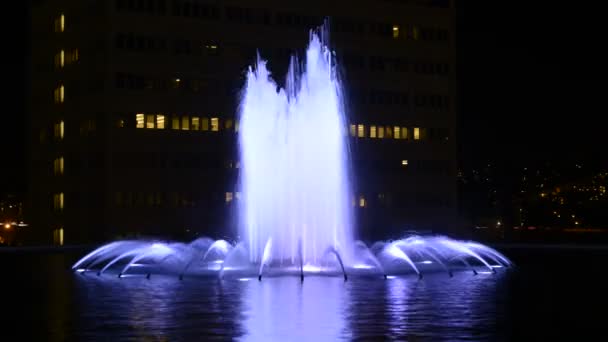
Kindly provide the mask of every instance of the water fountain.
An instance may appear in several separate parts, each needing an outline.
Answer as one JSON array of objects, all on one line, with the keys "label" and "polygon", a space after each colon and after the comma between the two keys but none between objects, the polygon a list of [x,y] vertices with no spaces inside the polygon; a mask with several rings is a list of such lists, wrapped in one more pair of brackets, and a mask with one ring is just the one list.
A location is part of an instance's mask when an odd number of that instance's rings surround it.
[{"label": "water fountain", "polygon": [[198,239],[189,244],[152,241],[121,241],[110,243],[86,255],[72,267],[82,275],[92,271],[100,275],[111,273],[121,277],[138,275],[150,277],[153,273],[177,274],[181,280],[185,275],[257,275],[260,281],[263,275],[299,274],[303,281],[305,274],[342,274],[346,281],[347,274],[380,275],[415,273],[420,279],[426,271],[442,270],[452,277],[455,270],[470,270],[475,275],[482,273],[494,273],[496,268],[510,266],[510,261],[498,252],[484,245],[437,236],[428,237],[410,236],[400,240],[375,243],[371,248],[354,239],[348,165],[346,124],[340,83],[333,54],[327,47],[326,34],[311,32],[304,65],[292,56],[284,88],[277,91],[277,85],[272,79],[264,61],[259,56],[255,67],[249,69],[240,107],[239,145],[240,149],[242,198],[240,208],[241,241],[233,243],[222,240]]}]

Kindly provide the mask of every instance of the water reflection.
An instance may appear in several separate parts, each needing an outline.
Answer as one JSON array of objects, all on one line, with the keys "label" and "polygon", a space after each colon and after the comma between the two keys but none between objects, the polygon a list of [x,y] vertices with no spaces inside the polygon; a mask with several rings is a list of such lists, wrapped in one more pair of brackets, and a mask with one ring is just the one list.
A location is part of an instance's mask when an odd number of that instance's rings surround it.
[{"label": "water reflection", "polygon": [[309,277],[301,284],[298,277],[265,278],[261,283],[254,279],[188,279],[180,282],[176,277],[153,276],[149,281],[143,277],[121,279],[105,277],[74,275],[76,312],[77,320],[72,333],[82,339],[179,340],[197,340],[203,338],[238,339],[248,341],[324,341],[360,339],[366,340],[443,339],[455,340],[478,339],[491,339],[496,335],[504,306],[497,286],[502,282],[504,274],[474,276],[469,273],[456,273],[452,279],[442,274],[428,275],[421,281],[414,277],[395,277],[387,280],[379,279],[354,278],[345,283],[341,278],[323,277]]},{"label": "water reflection", "polygon": [[309,277],[302,284],[297,277],[268,278],[261,282],[253,281],[246,284],[243,294],[243,311],[246,318],[243,323],[245,332],[244,341],[328,341],[340,339],[348,336],[345,320],[345,309],[349,293],[348,288],[341,278]]}]

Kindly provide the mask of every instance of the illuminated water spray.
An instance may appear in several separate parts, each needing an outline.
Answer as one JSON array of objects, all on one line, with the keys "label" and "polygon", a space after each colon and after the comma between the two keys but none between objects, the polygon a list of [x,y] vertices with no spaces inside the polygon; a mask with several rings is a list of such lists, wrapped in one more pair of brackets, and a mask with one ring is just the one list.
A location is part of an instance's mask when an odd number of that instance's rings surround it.
[{"label": "illuminated water spray", "polygon": [[298,243],[302,243],[302,255],[306,264],[318,264],[324,257],[328,248],[344,251],[346,247],[352,246],[352,225],[348,176],[348,160],[345,117],[343,109],[341,85],[337,75],[335,61],[322,34],[311,33],[305,59],[301,64],[295,56],[291,58],[284,89],[278,89],[267,68],[266,62],[259,57],[255,66],[249,69],[240,108],[239,144],[241,155],[241,183],[243,198],[241,209],[241,237],[248,244],[250,262],[260,262],[267,240],[272,239],[271,259],[295,263],[299,257]]},{"label": "illuminated water spray", "polygon": [[455,270],[470,271],[473,275],[494,274],[498,268],[511,266],[510,261],[496,250],[474,242],[460,241],[441,236],[409,236],[398,240],[376,242],[369,249],[364,242],[354,240],[348,162],[346,125],[341,86],[332,52],[328,49],[325,32],[321,29],[318,33],[311,33],[305,59],[300,62],[295,56],[291,58],[284,89],[278,89],[261,57],[248,71],[245,88],[241,99],[239,141],[241,164],[240,238],[233,242],[203,238],[187,243],[151,241],[119,241],[104,245],[80,259],[72,268],[79,273],[114,274],[121,278],[129,276],[150,276],[157,273],[176,274],[181,279],[187,275],[234,275],[239,279],[256,274],[261,281],[263,275],[299,274],[303,281],[305,274],[343,274],[345,281],[348,274],[384,275],[385,280],[396,274],[416,274],[422,280],[423,273],[439,271],[453,277]]}]

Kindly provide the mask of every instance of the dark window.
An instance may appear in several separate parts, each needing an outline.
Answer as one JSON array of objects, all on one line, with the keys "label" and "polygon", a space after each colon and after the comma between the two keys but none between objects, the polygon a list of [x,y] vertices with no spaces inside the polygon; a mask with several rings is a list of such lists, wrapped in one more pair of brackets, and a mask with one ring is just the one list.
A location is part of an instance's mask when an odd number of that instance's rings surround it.
[{"label": "dark window", "polygon": [[126,39],[126,48],[128,49],[132,49],[134,48],[135,42],[134,38],[132,34],[129,34]]},{"label": "dark window", "polygon": [[125,9],[125,0],[116,0],[115,3],[115,9],[118,11],[123,11],[121,10]]},{"label": "dark window", "polygon": [[115,36],[115,44],[116,48],[121,49],[125,48],[124,47],[125,41],[125,35],[121,33],[120,33]]},{"label": "dark window", "polygon": [[137,11],[139,12],[143,12],[144,10],[144,0],[137,0]]},{"label": "dark window", "polygon": [[191,8],[191,4],[189,2],[185,2],[183,6],[182,15],[186,17],[188,17],[190,16]]},{"label": "dark window", "polygon": [[147,2],[146,11],[151,14],[153,14],[155,11],[155,4],[156,0],[147,0]]},{"label": "dark window", "polygon": [[175,16],[180,16],[181,12],[181,9],[180,2],[176,0],[173,0],[172,3],[172,15]]},{"label": "dark window", "polygon": [[117,88],[124,88],[125,86],[125,74],[123,73],[117,73],[115,77],[116,85]]},{"label": "dark window", "polygon": [[137,36],[136,39],[136,49],[139,50],[143,50],[145,45],[144,38],[143,36]]},{"label": "dark window", "polygon": [[192,16],[195,17],[199,17],[200,15],[200,7],[198,3],[194,3],[192,6]]},{"label": "dark window", "polygon": [[158,0],[158,14],[163,15],[167,14],[166,13],[166,1],[164,0]]}]

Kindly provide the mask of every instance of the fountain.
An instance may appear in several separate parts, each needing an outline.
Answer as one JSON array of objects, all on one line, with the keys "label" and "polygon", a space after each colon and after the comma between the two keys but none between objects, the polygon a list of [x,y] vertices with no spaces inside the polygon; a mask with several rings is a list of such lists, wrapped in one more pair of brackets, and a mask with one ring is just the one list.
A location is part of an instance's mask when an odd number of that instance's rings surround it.
[{"label": "fountain", "polygon": [[478,243],[454,240],[443,236],[411,236],[395,241],[377,242],[370,248],[354,238],[348,164],[347,136],[342,91],[333,54],[327,47],[327,32],[322,29],[317,33],[311,32],[304,65],[294,55],[291,59],[284,88],[279,90],[266,67],[266,61],[258,57],[255,67],[249,68],[240,107],[239,141],[241,164],[240,186],[242,193],[239,211],[241,241],[233,243],[222,240],[198,239],[188,244],[151,241],[122,241],[110,243],[86,255],[72,267],[82,275],[92,271],[100,276],[112,271],[120,277],[139,275],[149,277],[154,273],[177,274],[181,280],[186,275],[257,275],[259,280],[265,275],[299,274],[303,281],[305,274],[343,275],[345,282],[349,275],[380,275],[414,273],[421,279],[424,272],[442,270],[452,277],[455,270],[469,270],[475,274],[496,272],[496,268],[510,266],[510,261],[497,251]]}]

